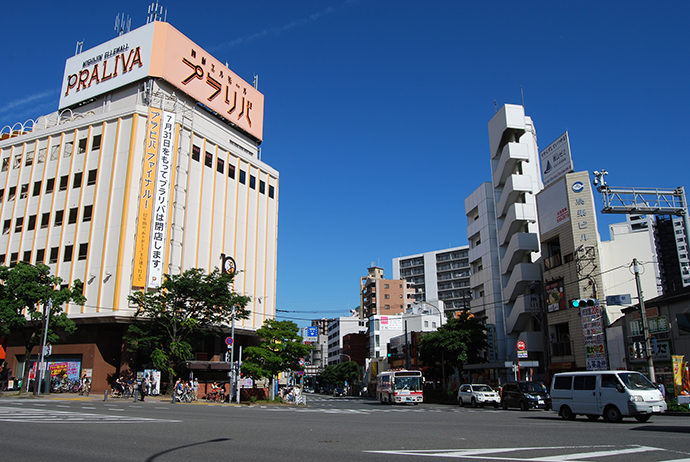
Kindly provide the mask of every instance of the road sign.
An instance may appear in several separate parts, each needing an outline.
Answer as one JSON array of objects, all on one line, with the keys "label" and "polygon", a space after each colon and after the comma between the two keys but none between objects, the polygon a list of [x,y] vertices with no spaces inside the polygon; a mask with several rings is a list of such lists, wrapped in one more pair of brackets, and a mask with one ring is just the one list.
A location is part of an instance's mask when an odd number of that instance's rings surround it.
[{"label": "road sign", "polygon": [[226,345],[228,346],[232,346],[233,342],[234,341],[232,337],[227,337],[225,340]]},{"label": "road sign", "polygon": [[522,340],[518,340],[516,346],[517,346],[517,350],[522,351],[526,351],[526,343]]},{"label": "road sign", "polygon": [[303,358],[300,358],[299,360],[299,364],[300,366],[304,366],[305,362]]},{"label": "road sign", "polygon": [[523,350],[519,350],[518,349],[517,354],[518,359],[521,359],[528,358],[528,352]]}]

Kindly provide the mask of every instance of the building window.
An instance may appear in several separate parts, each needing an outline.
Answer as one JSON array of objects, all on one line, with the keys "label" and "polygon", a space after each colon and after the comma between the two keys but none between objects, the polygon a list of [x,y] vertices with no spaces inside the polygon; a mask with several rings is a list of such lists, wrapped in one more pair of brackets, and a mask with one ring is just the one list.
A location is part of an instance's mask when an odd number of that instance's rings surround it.
[{"label": "building window", "polygon": [[81,186],[83,175],[83,173],[82,172],[78,172],[74,174],[73,185],[73,189],[80,188]]},{"label": "building window", "polygon": [[259,186],[259,190],[261,194],[265,194],[265,188],[266,184],[265,181],[261,180],[260,179]]},{"label": "building window", "polygon": [[85,260],[87,259],[88,251],[88,243],[83,243],[79,245],[78,258],[78,260]]},{"label": "building window", "polygon": [[192,159],[198,162],[199,160],[200,162],[200,147],[195,145],[193,145],[192,152]]},{"label": "building window", "polygon": [[55,178],[51,178],[46,181],[46,188],[45,193],[48,194],[54,192]]},{"label": "building window", "polygon": [[274,198],[274,186],[270,185],[269,186],[269,198]]},{"label": "building window", "polygon": [[385,294],[384,298],[386,299],[390,299],[390,295],[389,294]]},{"label": "building window", "polygon": [[68,186],[69,176],[67,175],[65,175],[60,178],[59,192],[60,191],[66,191]]},{"label": "building window", "polygon": [[73,245],[67,245],[68,246],[65,246],[63,262],[71,262],[72,260],[73,249]]},{"label": "building window", "polygon": [[25,162],[25,166],[31,166],[33,163],[34,151],[30,151],[32,152],[27,152],[27,157]]},{"label": "building window", "polygon": [[46,156],[47,148],[40,148],[38,152],[37,161],[37,163],[43,163],[45,160]]},{"label": "building window", "polygon": [[15,221],[15,232],[21,232],[23,228],[23,217],[17,217]]},{"label": "building window", "polygon": [[10,233],[11,228],[11,224],[12,220],[10,219],[6,219],[4,222],[3,230],[3,234],[5,235]]},{"label": "building window", "polygon": [[59,247],[55,247],[51,248],[49,260],[49,264],[54,264],[58,262],[59,251]]},{"label": "building window", "polygon": [[0,200],[1,202],[4,196],[4,189],[1,189],[0,192]]},{"label": "building window", "polygon": [[239,178],[240,183],[242,184],[246,184],[246,173],[244,170],[240,169]]},{"label": "building window", "polygon": [[82,221],[84,222],[91,221],[92,217],[92,205],[88,205],[84,207],[83,219]]},{"label": "building window", "polygon": [[209,152],[206,152],[205,157],[205,166],[211,168],[212,168],[213,160],[213,154]]},{"label": "building window", "polygon": [[87,139],[85,138],[83,138],[79,140],[78,145],[78,149],[77,154],[84,154],[86,150],[87,144]]},{"label": "building window", "polygon": [[384,288],[387,289],[389,289],[389,284],[384,284]]},{"label": "building window", "polygon": [[235,166],[230,164],[228,166],[228,177],[232,179],[235,179]]},{"label": "building window", "polygon": [[20,199],[24,199],[28,196],[28,192],[29,184],[27,183],[28,184],[24,184],[21,186],[20,195]]},{"label": "building window", "polygon": [[256,177],[252,175],[250,175],[250,188],[252,189],[256,189]]},{"label": "building window", "polygon": [[29,218],[29,220],[27,226],[27,231],[31,231],[35,229],[37,215],[31,215]]},{"label": "building window", "polygon": [[102,135],[98,134],[100,135],[96,135],[93,137],[92,146],[92,151],[99,150],[101,146],[101,143]]},{"label": "building window", "polygon": [[42,230],[43,228],[47,228],[49,226],[50,214],[51,213],[47,212],[42,214],[41,226]]},{"label": "building window", "polygon": [[72,208],[69,210],[68,223],[69,224],[74,224],[77,222],[78,216],[78,208]]},{"label": "building window", "polygon": [[51,161],[55,161],[57,160],[59,156],[60,146],[58,145],[53,145],[51,149],[50,159]]},{"label": "building window", "polygon": [[40,195],[42,183],[41,181],[36,181],[34,184],[33,193],[32,191],[32,196],[36,196]]},{"label": "building window", "polygon": [[11,186],[8,193],[7,200],[8,202],[14,200],[16,195],[16,186]]},{"label": "building window", "polygon": [[24,255],[22,261],[29,263],[30,263],[31,259],[31,250],[28,250],[24,252]]},{"label": "building window", "polygon": [[16,265],[18,261],[18,252],[15,252],[11,254],[10,262],[10,266],[12,267],[16,266]]},{"label": "building window", "polygon": [[69,157],[72,155],[73,149],[73,142],[67,142],[65,145],[64,151],[63,153],[63,157]]},{"label": "building window", "polygon": [[21,154],[14,156],[14,160],[13,169],[19,169],[21,166],[22,157]]},{"label": "building window", "polygon": [[224,174],[224,160],[223,160],[219,158],[217,160],[217,172],[223,174]]},{"label": "building window", "polygon": [[6,255],[5,254],[1,254],[3,255],[0,255],[0,265],[4,265],[6,259]]},{"label": "building window", "polygon": [[63,224],[64,210],[59,210],[55,212],[55,215],[54,226],[60,226]]},{"label": "building window", "polygon": [[87,181],[87,186],[95,185],[97,180],[97,169],[93,169],[88,172]]},{"label": "building window", "polygon": [[42,263],[44,262],[45,254],[45,249],[38,249],[36,252],[36,256],[35,263]]},{"label": "building window", "polygon": [[11,158],[7,157],[2,159],[2,166],[1,171],[5,172],[6,171],[7,171],[9,167],[10,159]]}]

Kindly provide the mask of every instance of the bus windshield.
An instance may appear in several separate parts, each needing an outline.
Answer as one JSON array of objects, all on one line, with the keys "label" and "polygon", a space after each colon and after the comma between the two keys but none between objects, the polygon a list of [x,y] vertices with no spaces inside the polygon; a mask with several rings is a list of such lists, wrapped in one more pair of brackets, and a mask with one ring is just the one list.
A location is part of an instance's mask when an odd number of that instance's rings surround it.
[{"label": "bus windshield", "polygon": [[618,374],[620,378],[627,388],[634,390],[652,390],[656,388],[647,378],[639,373],[620,373]]},{"label": "bus windshield", "polygon": [[417,376],[395,376],[395,390],[401,390],[420,391],[422,390],[421,381],[421,377]]}]

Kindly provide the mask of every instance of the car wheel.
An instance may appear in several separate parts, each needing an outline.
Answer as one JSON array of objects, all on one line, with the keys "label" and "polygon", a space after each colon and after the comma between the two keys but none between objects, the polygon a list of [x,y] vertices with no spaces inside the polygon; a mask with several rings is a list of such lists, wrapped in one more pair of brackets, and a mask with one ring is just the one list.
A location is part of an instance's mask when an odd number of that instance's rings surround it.
[{"label": "car wheel", "polygon": [[506,401],[502,401],[502,408],[503,410],[507,410],[508,408],[508,406]]},{"label": "car wheel", "polygon": [[651,417],[651,415],[638,415],[640,416],[635,416],[635,418],[638,422],[643,423],[649,421]]},{"label": "car wheel", "polygon": [[598,420],[600,416],[598,415],[594,415],[590,414],[586,416],[589,421],[596,421]]},{"label": "car wheel", "polygon": [[520,400],[520,410],[522,411],[526,411],[530,408],[529,407],[526,401],[522,400],[521,402]]},{"label": "car wheel", "polygon": [[476,408],[477,407],[477,403],[475,398],[473,397],[471,400],[471,406],[472,408]]},{"label": "car wheel", "polygon": [[464,407],[464,402],[461,396],[460,398],[459,396],[458,400],[458,404],[460,407]]},{"label": "car wheel", "polygon": [[608,421],[614,423],[619,423],[622,419],[622,414],[616,406],[611,405],[604,409],[604,418]]},{"label": "car wheel", "polygon": [[560,414],[563,419],[566,420],[575,420],[576,416],[568,406],[562,406],[560,410]]}]

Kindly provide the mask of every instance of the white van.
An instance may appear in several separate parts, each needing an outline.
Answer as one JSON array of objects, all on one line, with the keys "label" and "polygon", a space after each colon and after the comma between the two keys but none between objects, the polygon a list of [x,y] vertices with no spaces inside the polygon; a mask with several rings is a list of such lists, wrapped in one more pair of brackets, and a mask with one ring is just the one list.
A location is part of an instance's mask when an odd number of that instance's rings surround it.
[{"label": "white van", "polygon": [[626,371],[589,371],[587,372],[578,372],[558,373],[553,376],[551,387],[552,409],[557,412],[563,419],[572,420],[578,415],[586,415],[589,420],[596,420],[601,416],[611,422],[620,422],[623,416],[633,417],[640,422],[645,422],[649,420],[652,414],[664,413],[667,409],[666,402],[660,391],[648,379],[638,372]]}]

